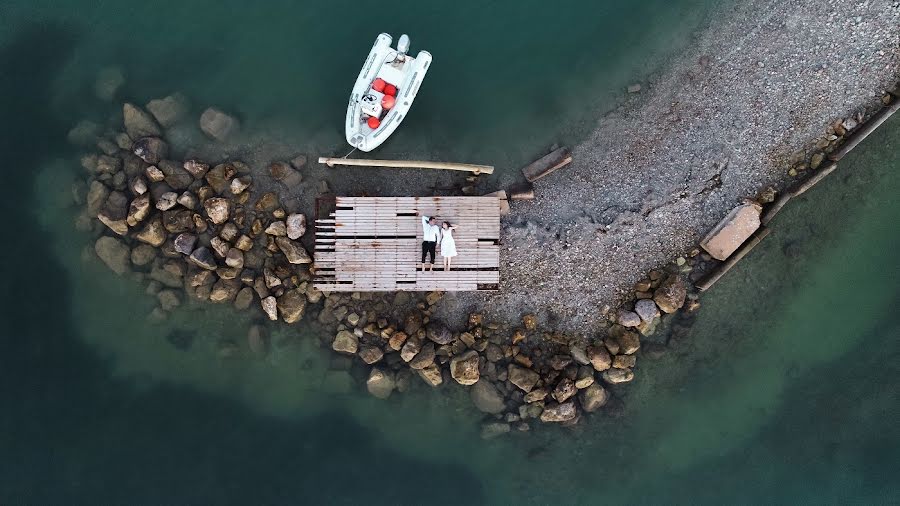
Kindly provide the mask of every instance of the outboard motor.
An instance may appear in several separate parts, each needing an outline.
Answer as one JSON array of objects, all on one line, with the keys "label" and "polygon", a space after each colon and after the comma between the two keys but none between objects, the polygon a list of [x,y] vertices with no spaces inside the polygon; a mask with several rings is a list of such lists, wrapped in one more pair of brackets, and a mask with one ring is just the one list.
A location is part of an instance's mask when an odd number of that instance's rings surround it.
[{"label": "outboard motor", "polygon": [[404,34],[399,38],[397,45],[397,50],[400,56],[404,56],[408,53],[410,45],[410,39],[408,35]]}]

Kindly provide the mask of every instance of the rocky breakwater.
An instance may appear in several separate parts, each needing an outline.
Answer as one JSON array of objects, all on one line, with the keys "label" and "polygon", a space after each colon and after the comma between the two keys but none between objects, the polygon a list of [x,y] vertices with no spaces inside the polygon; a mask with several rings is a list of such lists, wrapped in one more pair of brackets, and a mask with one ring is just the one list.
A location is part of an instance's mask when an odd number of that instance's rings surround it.
[{"label": "rocky breakwater", "polygon": [[651,335],[664,315],[674,313],[684,306],[687,299],[687,285],[678,274],[660,275],[641,288],[650,296],[637,300],[633,311],[624,309],[604,331],[595,336],[569,335],[538,329],[537,317],[527,313],[518,324],[486,323],[480,313],[470,314],[465,328],[453,329],[443,322],[432,318],[432,311],[442,294],[433,292],[412,304],[404,304],[415,295],[329,294],[317,322],[332,330],[329,346],[337,353],[360,361],[367,368],[366,388],[374,396],[385,400],[395,392],[405,392],[415,380],[436,389],[455,383],[467,389],[475,407],[485,415],[481,434],[487,438],[514,431],[528,431],[535,422],[575,425],[587,413],[604,412],[617,414],[619,404],[614,395],[617,388],[633,380],[643,332]]},{"label": "rocky breakwater", "polygon": [[[238,311],[254,310],[268,319],[294,323],[302,319],[308,303],[320,302],[322,294],[312,287],[309,269],[312,259],[300,241],[306,231],[306,216],[284,208],[276,192],[257,189],[248,165],[236,160],[214,163],[198,159],[172,160],[161,123],[172,124],[171,107],[160,111],[160,118],[130,103],[123,106],[122,130],[96,139],[100,152],[86,155],[81,160],[88,177],[73,188],[75,200],[84,207],[75,225],[95,235],[94,251],[102,262],[118,274],[130,273],[147,283],[147,292],[158,297],[159,304],[150,317],[159,320],[182,303],[185,297],[221,304],[231,304]],[[263,348],[264,333],[257,329],[249,337],[251,348]]]}]

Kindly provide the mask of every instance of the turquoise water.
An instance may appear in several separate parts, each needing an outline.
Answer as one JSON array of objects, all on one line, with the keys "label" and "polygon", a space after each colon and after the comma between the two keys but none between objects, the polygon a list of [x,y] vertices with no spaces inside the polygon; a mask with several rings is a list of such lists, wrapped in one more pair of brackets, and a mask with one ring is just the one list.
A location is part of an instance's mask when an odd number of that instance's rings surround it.
[{"label": "turquoise water", "polygon": [[[237,11],[238,4],[142,5],[8,4],[1,5],[0,102],[6,195],[0,201],[8,226],[0,267],[4,279],[0,382],[0,504],[134,504],[435,503],[439,504],[758,503],[876,504],[896,502],[894,470],[900,461],[898,418],[900,331],[892,310],[899,303],[896,220],[900,187],[900,117],[892,120],[842,163],[838,171],[782,212],[772,226],[773,234],[706,296],[692,331],[659,360],[641,356],[635,382],[618,392],[624,404],[619,417],[597,418],[572,430],[549,428],[487,442],[478,439],[478,420],[461,386],[434,391],[420,387],[382,403],[327,372],[330,358],[303,327],[275,328],[271,357],[218,360],[215,347],[221,339],[243,342],[249,322],[219,307],[187,306],[162,326],[143,323],[153,304],[138,285],[79,257],[86,240],[72,228],[69,183],[81,172],[64,140],[67,129],[84,115],[102,118],[114,110],[90,98],[97,69],[121,64],[129,77],[121,98],[145,99],[176,90],[239,111],[247,129],[337,150],[345,89],[373,35],[368,23],[349,15],[363,6],[350,2],[321,5],[286,4],[261,11]],[[421,35],[408,28],[415,48],[427,47],[436,57],[429,85],[458,78],[473,88],[472,101],[448,103],[435,85],[388,150],[428,149],[493,161],[527,157],[537,144],[577,138],[578,126],[600,110],[614,106],[623,85],[637,80],[682,44],[712,11],[701,2],[601,2],[562,10],[534,2],[514,8],[482,7],[474,3],[440,7],[410,3],[400,20],[375,9],[375,32],[424,23]],[[164,338],[172,330],[197,332],[190,352],[176,351]],[[489,64],[471,56],[481,46],[511,62],[485,77]],[[528,59],[510,59],[525,53],[549,65],[537,72]],[[541,99],[559,86],[555,100]]]}]

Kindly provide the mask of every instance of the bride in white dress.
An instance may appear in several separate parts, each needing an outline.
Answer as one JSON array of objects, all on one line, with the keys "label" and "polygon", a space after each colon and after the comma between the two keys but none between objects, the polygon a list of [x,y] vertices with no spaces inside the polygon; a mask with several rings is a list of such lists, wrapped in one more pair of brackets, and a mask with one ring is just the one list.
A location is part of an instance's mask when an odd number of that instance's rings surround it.
[{"label": "bride in white dress", "polygon": [[445,271],[449,271],[453,257],[457,256],[457,251],[452,232],[458,227],[446,221],[442,223],[442,227],[440,241],[440,254],[443,259]]}]

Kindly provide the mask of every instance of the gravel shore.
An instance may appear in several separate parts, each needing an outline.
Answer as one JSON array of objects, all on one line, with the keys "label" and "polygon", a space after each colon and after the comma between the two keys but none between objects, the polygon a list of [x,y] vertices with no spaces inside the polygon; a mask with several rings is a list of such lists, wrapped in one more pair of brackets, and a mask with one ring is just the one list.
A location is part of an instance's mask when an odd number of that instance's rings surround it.
[{"label": "gravel shore", "polygon": [[547,324],[560,330],[587,331],[604,319],[602,308],[615,306],[648,271],[684,254],[734,206],[771,184],[778,189],[791,181],[788,171],[796,160],[807,158],[833,121],[865,115],[880,107],[880,99],[900,78],[900,2],[889,0],[859,2],[808,0],[744,2],[719,14],[697,36],[694,44],[628,99],[627,104],[600,119],[589,139],[573,149],[574,163],[536,183],[536,201],[512,203],[512,213],[504,221],[501,290],[495,293],[459,293],[443,298],[441,311],[450,319],[470,308],[483,307],[488,317],[512,321],[533,310]]}]

